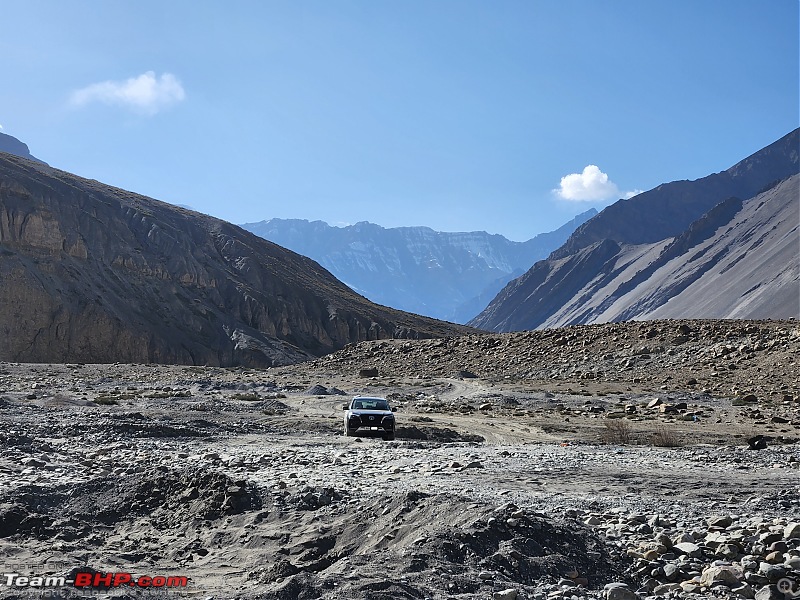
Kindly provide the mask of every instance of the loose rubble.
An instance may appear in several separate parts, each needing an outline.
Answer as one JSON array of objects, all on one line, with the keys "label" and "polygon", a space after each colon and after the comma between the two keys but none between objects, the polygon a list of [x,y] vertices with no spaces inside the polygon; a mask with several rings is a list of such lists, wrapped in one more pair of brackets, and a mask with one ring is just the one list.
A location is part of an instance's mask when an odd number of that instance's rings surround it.
[{"label": "loose rubble", "polygon": [[[265,370],[143,365],[0,365],[0,551],[5,569],[32,575],[67,574],[77,569],[189,576],[185,597],[221,599],[326,598],[537,599],[785,599],[800,583],[800,410],[797,368],[800,339],[794,322],[661,322],[623,324],[433,341],[368,342],[311,363]],[[341,436],[343,398],[362,393],[387,396],[398,411],[397,441]],[[147,591],[119,589],[110,598],[147,598]]]}]

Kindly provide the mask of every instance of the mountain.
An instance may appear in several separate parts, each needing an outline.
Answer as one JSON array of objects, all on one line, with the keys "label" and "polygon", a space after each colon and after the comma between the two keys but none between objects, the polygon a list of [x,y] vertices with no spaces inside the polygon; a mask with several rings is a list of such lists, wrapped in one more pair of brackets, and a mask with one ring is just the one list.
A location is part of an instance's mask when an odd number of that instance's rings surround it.
[{"label": "mountain", "polygon": [[463,322],[476,315],[507,282],[523,273],[535,262],[543,258],[564,242],[575,229],[597,213],[591,209],[552,232],[541,234],[525,242],[513,242],[500,235],[491,235],[485,232],[452,233],[438,232],[426,227],[384,228],[366,221],[345,227],[333,227],[321,221],[275,219],[241,225],[246,229],[264,238],[314,259],[355,290],[379,304],[455,322]]},{"label": "mountain", "polygon": [[468,329],[378,306],[359,296],[315,262],[254,235],[235,225],[4,153],[0,155],[0,343],[0,360],[28,362],[116,362],[267,366],[291,363],[339,349],[350,343],[368,339],[437,337],[462,333]]},{"label": "mountain", "polygon": [[26,144],[14,137],[6,134],[0,133],[0,152],[4,152],[30,160],[44,164],[47,164],[45,162],[31,155],[28,146]]},{"label": "mountain", "polygon": [[652,318],[742,318],[799,316],[797,182],[800,130],[796,130],[726,170],[697,180],[666,183],[632,198],[618,201],[575,230],[565,244],[506,286],[470,325],[496,331],[511,331],[576,324]]}]

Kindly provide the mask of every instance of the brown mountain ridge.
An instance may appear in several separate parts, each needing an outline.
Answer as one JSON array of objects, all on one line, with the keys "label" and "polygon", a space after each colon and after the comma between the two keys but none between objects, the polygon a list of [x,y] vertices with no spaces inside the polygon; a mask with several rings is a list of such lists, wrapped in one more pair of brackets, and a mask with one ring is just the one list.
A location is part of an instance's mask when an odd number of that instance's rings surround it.
[{"label": "brown mountain ridge", "polygon": [[0,154],[0,360],[27,362],[116,362],[264,366],[287,364],[324,354],[362,340],[441,337],[466,332],[467,328],[375,305],[354,292],[318,264],[226,222],[4,153]]}]

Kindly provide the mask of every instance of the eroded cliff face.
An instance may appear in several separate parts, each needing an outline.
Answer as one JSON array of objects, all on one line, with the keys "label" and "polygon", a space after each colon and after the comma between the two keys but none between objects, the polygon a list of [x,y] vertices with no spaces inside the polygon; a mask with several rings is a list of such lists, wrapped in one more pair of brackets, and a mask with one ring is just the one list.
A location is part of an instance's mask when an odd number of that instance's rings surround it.
[{"label": "eroded cliff face", "polygon": [[0,157],[0,360],[35,362],[144,362],[263,366],[286,364],[317,356],[361,340],[401,337],[431,337],[455,334],[466,329],[380,307],[355,294],[316,263],[222,221],[5,154]]}]

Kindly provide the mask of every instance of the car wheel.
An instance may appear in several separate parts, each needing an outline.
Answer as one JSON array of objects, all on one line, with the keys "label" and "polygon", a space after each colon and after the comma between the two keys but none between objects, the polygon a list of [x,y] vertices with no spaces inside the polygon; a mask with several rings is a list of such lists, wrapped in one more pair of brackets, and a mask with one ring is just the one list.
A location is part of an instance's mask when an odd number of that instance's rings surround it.
[{"label": "car wheel", "polygon": [[344,428],[344,432],[345,436],[349,437],[353,437],[355,434],[356,433],[345,425]]},{"label": "car wheel", "polygon": [[395,440],[395,433],[393,432],[389,433],[387,433],[383,435],[383,440],[386,441],[391,441]]}]

